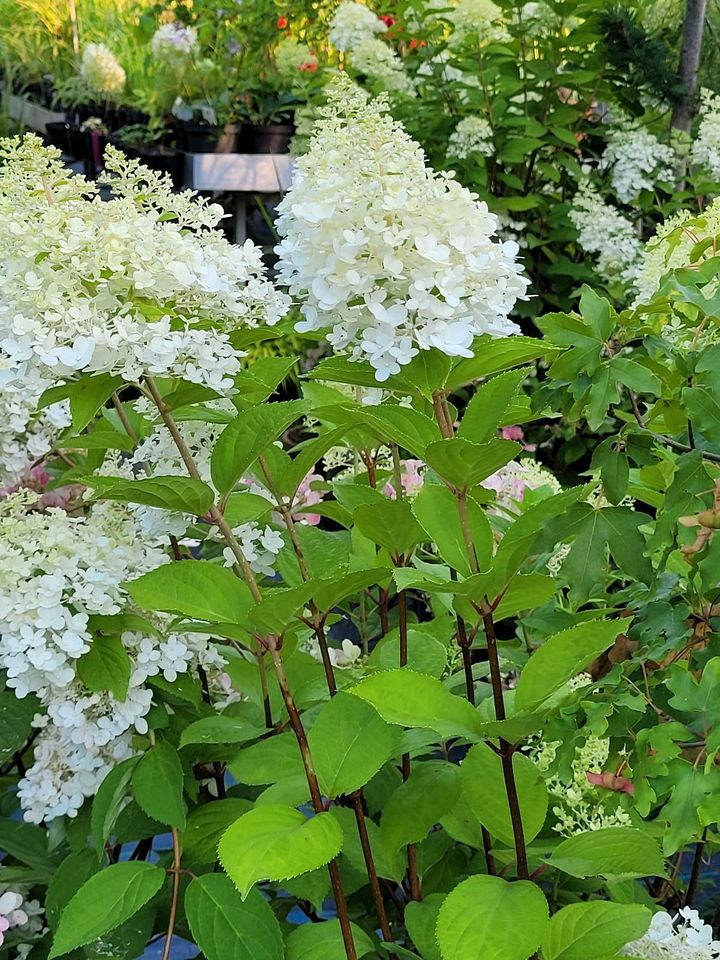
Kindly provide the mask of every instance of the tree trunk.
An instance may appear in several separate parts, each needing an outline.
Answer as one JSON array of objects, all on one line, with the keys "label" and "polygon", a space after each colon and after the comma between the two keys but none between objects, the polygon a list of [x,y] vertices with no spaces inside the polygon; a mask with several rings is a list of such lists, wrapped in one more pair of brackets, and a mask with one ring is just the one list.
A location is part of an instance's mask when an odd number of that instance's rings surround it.
[{"label": "tree trunk", "polygon": [[687,0],[683,26],[682,45],[678,76],[684,87],[682,97],[672,110],[671,128],[690,132],[694,113],[698,71],[700,63],[701,50],[707,0]]}]

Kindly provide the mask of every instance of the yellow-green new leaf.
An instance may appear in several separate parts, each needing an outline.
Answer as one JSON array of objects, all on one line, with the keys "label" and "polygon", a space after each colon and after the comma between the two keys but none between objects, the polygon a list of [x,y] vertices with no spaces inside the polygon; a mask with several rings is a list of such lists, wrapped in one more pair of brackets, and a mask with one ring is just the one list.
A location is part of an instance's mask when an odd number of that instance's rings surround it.
[{"label": "yellow-green new leaf", "polygon": [[263,880],[281,881],[295,877],[326,864],[338,854],[342,845],[342,830],[331,813],[321,813],[308,818],[294,808],[277,805],[269,805],[255,808],[242,816],[224,832],[218,847],[219,858],[224,869],[245,899],[256,882]]},{"label": "yellow-green new leaf", "polygon": [[340,693],[323,705],[308,735],[310,749],[322,792],[330,798],[351,793],[366,784],[395,753],[399,746],[399,730],[384,721],[370,703],[344,693]]},{"label": "yellow-green new leaf", "polygon": [[638,904],[624,904],[600,900],[596,900],[584,903],[573,903],[559,910],[551,919],[542,943],[542,960],[604,960],[615,955],[625,945],[642,937],[648,929],[651,917],[650,909]]},{"label": "yellow-green new leaf", "polygon": [[440,738],[461,737],[473,740],[480,738],[482,723],[476,711],[465,699],[450,693],[438,679],[404,669],[383,672],[368,677],[352,688],[349,693],[368,701],[387,722],[409,727],[419,727],[435,731]]},{"label": "yellow-green new leaf", "polygon": [[537,885],[528,881],[510,882],[495,876],[480,875],[471,877],[459,884],[448,896],[439,911],[436,929],[436,936],[442,957],[448,960],[528,960],[540,945],[548,923],[548,906],[544,895]]},{"label": "yellow-green new leaf", "polygon": [[517,711],[528,711],[537,707],[614,643],[615,639],[628,627],[630,621],[626,619],[614,621],[591,621],[579,624],[552,636],[532,655],[522,672],[516,688],[515,707]]}]

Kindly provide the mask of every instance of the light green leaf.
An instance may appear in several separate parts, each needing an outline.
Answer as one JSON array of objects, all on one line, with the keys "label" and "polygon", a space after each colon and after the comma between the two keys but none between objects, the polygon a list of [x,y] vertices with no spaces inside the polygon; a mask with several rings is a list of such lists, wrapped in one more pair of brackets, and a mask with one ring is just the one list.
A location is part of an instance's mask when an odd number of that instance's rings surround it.
[{"label": "light green leaf", "polygon": [[261,880],[283,881],[310,871],[326,864],[339,853],[342,845],[342,829],[330,813],[319,813],[309,819],[293,808],[276,805],[257,807],[242,816],[222,835],[218,848],[221,864],[245,899],[255,883]]},{"label": "light green leaf", "polygon": [[145,609],[178,613],[201,620],[224,623],[244,623],[253,602],[248,588],[231,570],[206,561],[193,560],[166,564],[124,584],[133,601]]},{"label": "light green leaf", "polygon": [[527,363],[533,360],[555,355],[558,351],[545,340],[529,337],[514,336],[506,338],[478,337],[474,344],[474,356],[457,362],[447,380],[446,387],[449,391],[453,391],[480,378]]},{"label": "light green leaf", "polygon": [[323,794],[331,798],[353,792],[366,784],[396,752],[399,745],[399,731],[385,722],[368,702],[341,692],[323,705],[308,735],[310,750]]},{"label": "light green leaf", "polygon": [[407,500],[386,500],[358,507],[354,512],[354,520],[360,532],[380,546],[385,548],[394,556],[408,554],[423,537],[423,530],[413,515],[410,504]]},{"label": "light green leaf", "polygon": [[616,637],[629,627],[630,619],[612,621],[591,621],[579,624],[548,638],[540,648],[535,651],[523,669],[516,687],[515,708],[519,711],[535,709],[565,683],[585,668],[599,655],[613,645]]},{"label": "light green leaf", "polygon": [[38,403],[38,409],[42,409],[52,404],[66,399],[70,400],[72,426],[77,431],[83,430],[94,417],[97,412],[123,383],[122,377],[105,374],[86,375],[75,381],[50,388],[43,393]]},{"label": "light green leaf", "polygon": [[557,584],[552,577],[533,572],[525,575],[518,574],[509,584],[493,614],[495,622],[516,615],[525,610],[529,610],[542,605],[550,599],[557,591]]},{"label": "light green leaf", "polygon": [[545,862],[569,875],[581,878],[601,876],[608,880],[614,880],[665,875],[665,866],[663,856],[659,846],[653,838],[639,829],[624,827],[610,827],[578,834],[566,839],[555,848],[551,857]]},{"label": "light green leaf", "polygon": [[201,516],[207,512],[214,502],[214,493],[208,485],[198,480],[180,476],[156,476],[131,480],[93,475],[86,478],[84,482],[94,489],[93,499],[98,499],[139,504]]},{"label": "light green leaf", "polygon": [[238,782],[250,785],[263,785],[273,783],[304,771],[301,754],[294,734],[289,731],[285,732],[263,740],[242,749],[229,765],[229,771]]},{"label": "light green leaf", "polygon": [[[453,492],[443,485],[426,483],[412,502],[413,513],[425,531],[430,541],[435,544],[442,559],[463,576],[469,576],[471,572],[466,545],[459,517],[457,500]],[[475,553],[479,567],[484,570],[492,557],[493,545],[493,534],[488,520],[479,504],[470,498],[467,502],[467,511]]]},{"label": "light green leaf", "polygon": [[439,912],[436,930],[437,941],[444,960],[526,960],[538,949],[548,922],[548,907],[543,893],[537,885],[528,881],[509,882],[498,877],[481,875],[471,877],[461,883],[448,895]]},{"label": "light green leaf", "polygon": [[381,821],[381,833],[385,846],[392,852],[405,845],[419,842],[424,839],[436,823],[456,805],[460,792],[459,772],[456,766],[445,761],[431,761],[415,763],[408,779],[395,790],[385,805]]},{"label": "light green leaf", "polygon": [[243,475],[268,445],[278,439],[287,428],[305,412],[307,405],[301,400],[282,403],[272,403],[250,409],[237,416],[223,431],[215,446],[211,461],[212,482],[221,494],[229,493]]},{"label": "light green leaf", "polygon": [[414,944],[425,960],[442,960],[435,936],[438,914],[441,906],[445,899],[445,894],[434,893],[423,897],[422,901],[410,901],[406,904],[404,918],[407,929]]},{"label": "light green leaf", "polygon": [[[463,791],[476,818],[492,835],[508,846],[513,845],[513,831],[503,773],[501,758],[486,744],[477,744],[469,751],[460,768],[460,777]],[[547,813],[548,797],[546,785],[535,764],[526,756],[515,753],[512,759],[525,840],[530,843],[543,827]]]},{"label": "light green leaf", "polygon": [[94,847],[98,854],[102,853],[106,839],[109,837],[116,820],[129,794],[130,783],[134,769],[138,761],[136,757],[131,757],[114,767],[103,780],[96,793],[92,804],[91,815],[91,829]]},{"label": "light green leaf", "polygon": [[180,748],[192,744],[224,744],[243,743],[261,737],[266,731],[265,727],[255,725],[247,721],[224,715],[213,715],[201,719],[192,723],[182,731],[180,742]]},{"label": "light green leaf", "polygon": [[367,587],[379,583],[383,583],[390,575],[390,569],[385,567],[372,567],[372,568],[353,571],[332,579],[315,580],[312,597],[316,605],[321,612],[327,612],[347,599],[359,593]]},{"label": "light green leaf", "polygon": [[458,431],[458,436],[479,444],[485,443],[492,438],[503,421],[504,415],[519,391],[521,384],[528,374],[528,369],[507,372],[499,375],[478,387],[467,406]]},{"label": "light green leaf", "polygon": [[114,929],[131,917],[159,891],[165,880],[165,871],[159,867],[142,861],[128,861],[111,865],[88,879],[69,901],[60,919],[49,956],[49,960],[92,942]]},{"label": "light green leaf", "polygon": [[185,911],[192,935],[207,960],[284,960],[284,944],[279,922],[265,898],[255,889],[243,901],[229,878],[222,874],[207,874],[194,879],[187,888],[184,899]]},{"label": "light green leaf", "polygon": [[[293,929],[287,938],[285,960],[337,960],[345,955],[341,928],[338,920],[332,919],[317,924],[313,923],[303,924]],[[368,935],[355,924],[351,924],[351,930],[358,958],[362,958],[366,954],[374,951],[373,944]]]},{"label": "light green leaf", "polygon": [[459,490],[466,490],[475,486],[513,459],[522,449],[519,444],[509,440],[496,438],[484,443],[475,443],[458,436],[454,438],[441,440],[431,444],[427,447],[424,458],[428,465],[444,480]]},{"label": "light green leaf", "polygon": [[637,904],[624,904],[598,900],[584,903],[573,903],[560,909],[551,919],[542,943],[543,960],[605,960],[614,955],[625,945],[642,937],[648,929],[651,913],[649,909]]},{"label": "light green leaf", "polygon": [[464,737],[473,740],[479,737],[482,723],[475,709],[464,699],[454,695],[447,691],[440,681],[428,676],[415,673],[407,669],[399,669],[380,673],[368,677],[347,692],[369,701],[386,721],[409,727],[419,727],[435,731],[441,738]]},{"label": "light green leaf", "polygon": [[89,651],[77,660],[77,669],[78,677],[87,689],[95,692],[110,691],[120,702],[126,698],[132,670],[132,666],[128,653],[119,637],[99,635],[94,638]]},{"label": "light green leaf", "polygon": [[158,822],[182,829],[185,824],[185,806],[183,798],[183,787],[184,779],[183,770],[177,752],[166,740],[160,740],[141,757],[133,773],[132,780],[132,790],[136,801],[145,812]]},{"label": "light green leaf", "polygon": [[253,807],[251,801],[240,798],[229,797],[203,804],[191,812],[187,819],[186,827],[181,836],[183,856],[188,863],[214,863],[217,858],[217,845],[222,835],[229,826]]}]

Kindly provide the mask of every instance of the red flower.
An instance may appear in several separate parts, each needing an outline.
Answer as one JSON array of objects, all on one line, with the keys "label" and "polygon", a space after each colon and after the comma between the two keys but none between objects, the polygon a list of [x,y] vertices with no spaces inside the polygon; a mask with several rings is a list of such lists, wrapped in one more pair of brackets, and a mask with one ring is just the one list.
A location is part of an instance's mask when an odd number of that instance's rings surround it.
[{"label": "red flower", "polygon": [[288,25],[288,19],[283,16],[279,16],[276,21],[276,25],[278,29],[286,29]]},{"label": "red flower", "polygon": [[300,65],[299,70],[305,72],[316,72],[318,68],[318,64],[317,60],[310,60]]},{"label": "red flower", "polygon": [[396,22],[395,18],[390,15],[382,15],[378,17],[388,28],[392,27]]}]

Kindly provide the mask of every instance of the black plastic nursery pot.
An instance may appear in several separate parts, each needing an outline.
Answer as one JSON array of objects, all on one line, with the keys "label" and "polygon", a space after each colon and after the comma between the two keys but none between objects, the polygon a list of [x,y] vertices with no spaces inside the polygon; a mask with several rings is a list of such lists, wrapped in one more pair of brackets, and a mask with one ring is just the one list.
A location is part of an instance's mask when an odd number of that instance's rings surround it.
[{"label": "black plastic nursery pot", "polygon": [[65,155],[70,155],[70,129],[71,125],[65,121],[54,121],[46,124],[45,131],[45,139],[53,146],[62,151]]},{"label": "black plastic nursery pot", "polygon": [[253,154],[282,154],[288,152],[290,142],[295,132],[295,126],[292,122],[263,125],[247,125],[243,137],[246,147],[246,152]]},{"label": "black plastic nursery pot", "polygon": [[189,153],[232,153],[245,152],[243,144],[242,128],[233,124],[228,124],[222,127],[201,123],[194,123],[186,122],[180,125],[180,145],[182,150]]}]

